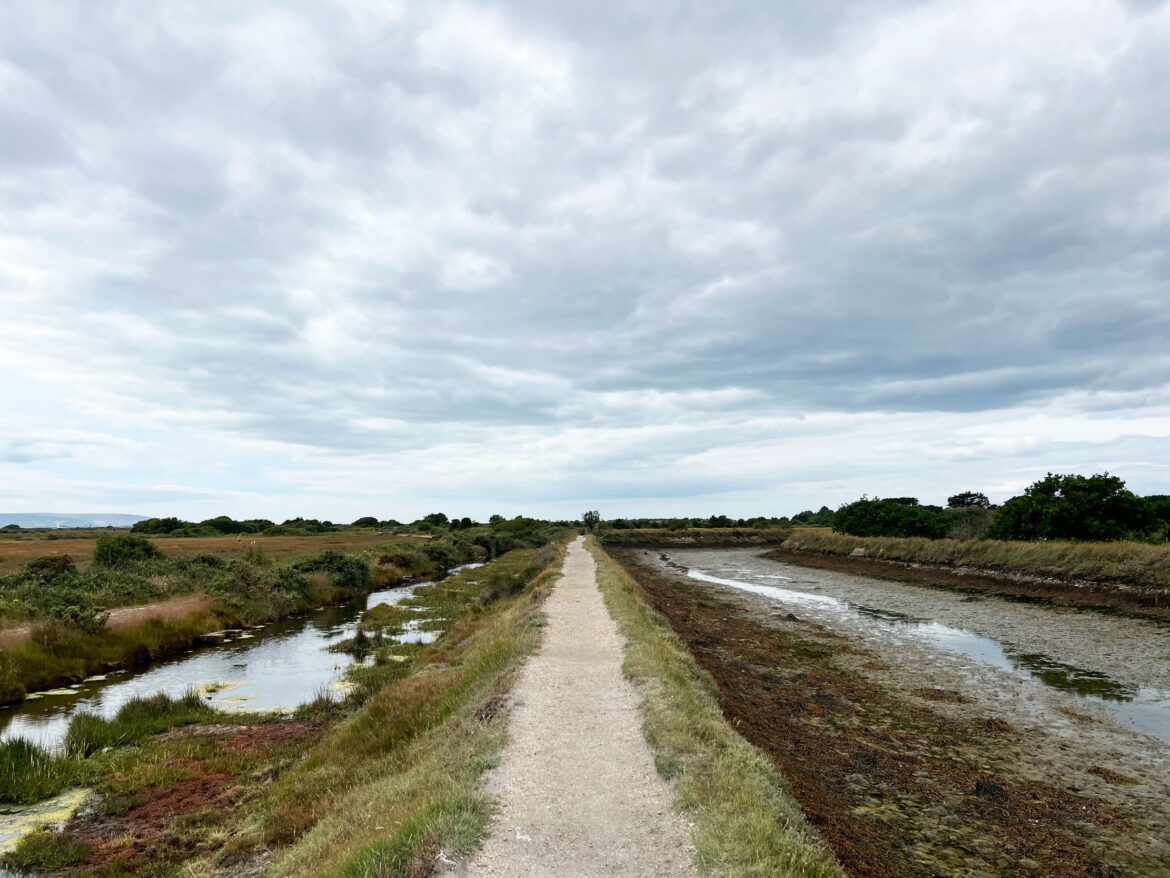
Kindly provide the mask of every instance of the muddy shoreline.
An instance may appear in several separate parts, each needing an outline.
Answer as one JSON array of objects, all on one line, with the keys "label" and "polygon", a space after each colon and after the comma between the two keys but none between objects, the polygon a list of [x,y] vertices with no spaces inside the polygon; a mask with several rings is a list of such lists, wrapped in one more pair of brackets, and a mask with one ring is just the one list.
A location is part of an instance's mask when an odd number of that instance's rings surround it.
[{"label": "muddy shoreline", "polygon": [[1123,584],[1071,579],[1065,580],[979,569],[957,569],[941,565],[929,565],[866,557],[850,556],[778,547],[769,551],[765,557],[786,563],[917,585],[1011,598],[1042,600],[1054,605],[1123,613],[1135,616],[1170,621],[1170,603],[1162,592]]},{"label": "muddy shoreline", "polygon": [[642,551],[614,551],[719,687],[728,720],[775,763],[808,816],[851,875],[1170,876],[1170,775],[1164,746],[1086,715],[1076,718],[1036,708],[1021,690],[1000,693],[1003,680],[985,679],[932,663],[928,653],[857,637],[776,605],[775,599],[693,581]]}]

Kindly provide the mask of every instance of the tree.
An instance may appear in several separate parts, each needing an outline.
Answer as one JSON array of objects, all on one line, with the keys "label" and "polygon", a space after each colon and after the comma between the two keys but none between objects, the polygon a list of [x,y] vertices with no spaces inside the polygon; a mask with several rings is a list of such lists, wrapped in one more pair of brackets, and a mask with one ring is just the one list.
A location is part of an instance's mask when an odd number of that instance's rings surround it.
[{"label": "tree", "polygon": [[356,527],[368,527],[375,528],[379,526],[379,521],[376,517],[370,516],[365,516],[354,521],[351,526]]},{"label": "tree", "polygon": [[947,501],[948,508],[961,508],[976,507],[984,509],[988,509],[991,505],[987,496],[981,492],[965,491],[949,497]]},{"label": "tree", "polygon": [[446,526],[449,520],[447,516],[440,512],[425,515],[422,521],[427,524],[438,527]]},{"label": "tree", "polygon": [[922,537],[933,539],[945,537],[950,526],[941,507],[908,504],[904,501],[912,498],[872,499],[864,498],[841,507],[833,516],[832,523],[834,530],[856,536]]},{"label": "tree", "polygon": [[1159,525],[1152,504],[1127,490],[1123,480],[1107,473],[1085,476],[1073,474],[1050,474],[1029,486],[1023,495],[1011,498],[999,510],[985,536],[990,539],[1015,540],[1064,540],[1109,541],[1150,535]]},{"label": "tree", "polygon": [[586,530],[590,532],[595,532],[599,529],[601,521],[599,512],[594,509],[583,514],[582,519]]}]

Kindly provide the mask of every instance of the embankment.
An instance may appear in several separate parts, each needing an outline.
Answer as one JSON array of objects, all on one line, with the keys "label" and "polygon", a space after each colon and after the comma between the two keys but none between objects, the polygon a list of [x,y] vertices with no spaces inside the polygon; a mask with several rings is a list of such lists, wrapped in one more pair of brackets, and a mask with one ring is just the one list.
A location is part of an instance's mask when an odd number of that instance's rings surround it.
[{"label": "embankment", "polygon": [[786,528],[711,528],[678,530],[654,529],[607,530],[598,535],[599,540],[605,547],[618,549],[633,548],[736,548],[757,546],[764,547],[782,545],[793,531]]},{"label": "embankment", "polygon": [[887,580],[1012,597],[1040,598],[1059,605],[1125,612],[1153,618],[1170,619],[1170,547],[1131,542],[1100,543],[927,540],[919,538],[853,537],[821,529],[795,530],[784,543],[767,553],[766,557],[790,563]]}]

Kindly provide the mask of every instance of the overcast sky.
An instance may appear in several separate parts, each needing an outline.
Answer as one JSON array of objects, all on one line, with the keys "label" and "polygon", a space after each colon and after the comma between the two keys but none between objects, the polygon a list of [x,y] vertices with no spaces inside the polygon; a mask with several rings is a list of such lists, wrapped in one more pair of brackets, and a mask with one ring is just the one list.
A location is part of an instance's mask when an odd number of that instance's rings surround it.
[{"label": "overcast sky", "polygon": [[970,488],[1002,501],[1047,472],[1115,472],[1140,494],[1170,492],[1170,4],[1103,0],[799,2],[308,3],[0,0],[0,510],[325,518],[518,515],[788,514],[870,495],[917,495],[929,503]]}]

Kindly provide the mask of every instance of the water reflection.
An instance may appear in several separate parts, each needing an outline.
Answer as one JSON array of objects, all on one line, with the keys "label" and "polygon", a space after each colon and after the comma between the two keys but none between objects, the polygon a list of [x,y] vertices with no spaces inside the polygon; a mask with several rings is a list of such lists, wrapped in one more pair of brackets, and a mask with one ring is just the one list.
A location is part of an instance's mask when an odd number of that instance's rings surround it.
[{"label": "water reflection", "polygon": [[[321,608],[308,616],[275,622],[262,628],[232,635],[221,644],[202,647],[136,672],[118,672],[92,677],[80,684],[33,695],[21,703],[0,708],[0,740],[20,736],[45,746],[55,746],[62,740],[74,713],[85,710],[109,718],[131,698],[163,692],[176,697],[193,688],[204,693],[211,705],[227,710],[266,711],[292,708],[311,699],[340,681],[351,661],[342,655],[326,651],[334,641],[355,635],[357,620],[362,610],[379,604],[395,604],[407,599],[417,588],[433,584],[433,580],[369,594],[364,601],[343,606]],[[430,643],[438,636],[438,632],[416,630],[420,620],[395,639],[405,643]],[[451,574],[483,565],[471,564],[452,569]]]}]

